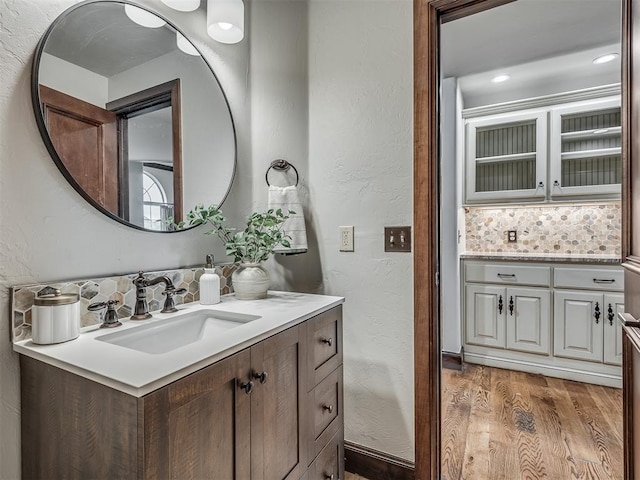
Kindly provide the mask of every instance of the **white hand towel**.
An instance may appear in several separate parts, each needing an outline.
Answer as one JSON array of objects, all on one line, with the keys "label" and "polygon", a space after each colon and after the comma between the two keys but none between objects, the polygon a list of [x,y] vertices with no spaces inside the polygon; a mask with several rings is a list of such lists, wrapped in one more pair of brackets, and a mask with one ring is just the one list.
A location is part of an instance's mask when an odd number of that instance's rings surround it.
[{"label": "white hand towel", "polygon": [[274,210],[281,209],[285,214],[289,211],[293,211],[297,213],[291,215],[285,222],[283,226],[284,233],[291,237],[290,241],[291,247],[287,248],[282,246],[277,247],[273,253],[289,254],[306,253],[308,248],[304,216],[298,190],[296,186],[279,187],[275,186],[269,186],[268,202],[269,208]]}]

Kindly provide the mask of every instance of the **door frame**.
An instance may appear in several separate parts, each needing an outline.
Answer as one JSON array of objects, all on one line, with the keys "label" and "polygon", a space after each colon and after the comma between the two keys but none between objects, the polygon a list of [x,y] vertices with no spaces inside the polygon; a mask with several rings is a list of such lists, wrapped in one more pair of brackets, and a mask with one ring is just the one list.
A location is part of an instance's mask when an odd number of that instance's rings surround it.
[{"label": "door frame", "polygon": [[[440,479],[440,372],[441,362],[438,273],[439,269],[439,158],[440,24],[508,3],[515,0],[414,0],[414,205],[414,255],[413,259],[414,281],[414,352],[415,448],[415,480]],[[639,145],[631,146],[630,127],[640,121],[640,105],[632,112],[634,93],[640,91],[640,79],[637,88],[634,83],[630,43],[632,36],[632,16],[640,17],[640,0],[622,0],[622,145],[623,168],[622,191],[622,258],[627,260],[631,251],[632,240],[631,221],[631,201],[632,154],[640,151],[640,140],[634,140]],[[627,401],[625,408],[625,478],[631,478],[629,465],[632,458],[629,431],[631,408]],[[640,176],[637,181],[640,190]]]}]

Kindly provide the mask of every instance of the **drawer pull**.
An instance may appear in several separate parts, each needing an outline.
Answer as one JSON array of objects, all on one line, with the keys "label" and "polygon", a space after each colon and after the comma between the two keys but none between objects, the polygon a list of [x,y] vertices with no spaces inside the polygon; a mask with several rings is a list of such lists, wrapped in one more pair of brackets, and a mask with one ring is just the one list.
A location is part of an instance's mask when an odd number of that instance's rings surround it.
[{"label": "drawer pull", "polygon": [[600,307],[598,302],[597,301],[595,305],[594,316],[596,320],[596,324],[598,324],[599,323],[599,319],[601,314]]},{"label": "drawer pull", "polygon": [[328,411],[330,414],[333,413],[333,405],[323,405],[323,410]]},{"label": "drawer pull", "polygon": [[608,315],[608,319],[610,323],[610,326],[613,326],[614,314],[611,302],[608,306],[608,311],[607,309]]},{"label": "drawer pull", "polygon": [[242,390],[244,390],[246,394],[251,394],[251,391],[252,393],[254,386],[254,382],[252,381],[248,381],[250,382],[244,383],[240,382],[239,388]]},{"label": "drawer pull", "polygon": [[330,338],[325,338],[321,339],[321,342],[328,345],[328,346],[332,346],[333,342],[333,340],[330,336]]},{"label": "drawer pull", "polygon": [[514,308],[514,303],[513,296],[510,296],[509,303],[509,311],[511,316],[513,316]]},{"label": "drawer pull", "polygon": [[502,314],[503,308],[503,298],[501,294],[499,297],[498,307],[499,313],[500,314]]},{"label": "drawer pull", "polygon": [[611,284],[615,283],[615,279],[602,279],[594,278],[593,281],[594,283],[599,284]]},{"label": "drawer pull", "polygon": [[509,279],[515,279],[516,277],[516,275],[514,274],[508,274],[498,273],[497,276],[502,279],[508,278]]},{"label": "drawer pull", "polygon": [[260,381],[261,384],[265,384],[267,380],[268,376],[268,373],[265,371],[261,373],[254,372],[253,374],[253,378]]}]

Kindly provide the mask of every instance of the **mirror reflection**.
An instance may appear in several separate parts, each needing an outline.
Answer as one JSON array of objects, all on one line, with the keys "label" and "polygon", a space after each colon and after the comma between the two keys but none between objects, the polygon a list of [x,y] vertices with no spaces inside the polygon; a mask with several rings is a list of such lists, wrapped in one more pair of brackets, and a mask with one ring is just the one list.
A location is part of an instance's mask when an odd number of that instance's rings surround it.
[{"label": "mirror reflection", "polygon": [[33,73],[33,93],[36,116],[43,138],[55,162],[72,185],[93,205],[116,220],[139,229],[167,231],[172,220],[180,222],[186,211],[197,203],[222,204],[230,188],[235,169],[235,135],[233,122],[225,96],[212,70],[189,41],[165,20],[150,12],[118,1],[97,1],[72,7],[60,16],[45,34],[38,48]]}]

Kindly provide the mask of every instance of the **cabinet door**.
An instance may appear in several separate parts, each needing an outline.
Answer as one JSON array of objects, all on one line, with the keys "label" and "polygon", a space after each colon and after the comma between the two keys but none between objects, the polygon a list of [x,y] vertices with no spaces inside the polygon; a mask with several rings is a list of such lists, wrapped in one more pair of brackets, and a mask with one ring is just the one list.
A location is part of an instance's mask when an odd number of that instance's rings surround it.
[{"label": "cabinet door", "polygon": [[554,299],[554,355],[562,357],[602,362],[603,356],[603,323],[606,319],[604,314],[603,297],[600,293],[555,290]]},{"label": "cabinet door", "polygon": [[619,96],[609,98],[576,103],[555,108],[551,110],[550,165],[551,197],[575,195],[620,194],[620,188],[622,172],[621,139],[621,113]]},{"label": "cabinet door", "polygon": [[550,354],[550,291],[545,289],[525,288],[508,288],[506,292],[507,305],[506,310],[506,342],[508,349],[540,354]]},{"label": "cabinet door", "polygon": [[[251,348],[251,362],[255,385],[251,398],[251,480],[271,480],[298,479],[307,468],[307,438],[306,429],[307,424],[305,396],[306,392],[307,360],[306,325],[304,323],[267,339]],[[258,377],[263,376],[264,382]]]},{"label": "cabinet door", "polygon": [[547,161],[547,114],[543,111],[528,111],[530,112],[512,113],[469,120],[466,129],[467,201],[471,202],[526,198],[544,198],[546,194],[545,188]]},{"label": "cabinet door", "polygon": [[604,362],[609,364],[622,365],[622,326],[618,318],[618,313],[624,312],[624,294],[604,294],[605,317],[604,328]]},{"label": "cabinet door", "polygon": [[471,344],[503,348],[505,347],[505,328],[506,296],[506,289],[502,287],[482,285],[466,285],[466,320],[465,324],[466,342]]},{"label": "cabinet door", "polygon": [[250,353],[246,350],[225,359],[156,391],[143,398],[144,478],[153,479],[186,479],[247,480],[251,477],[250,466],[250,396],[240,388],[241,381],[249,377]]}]

